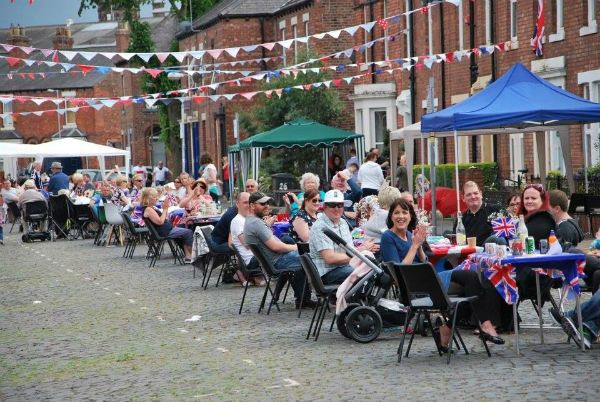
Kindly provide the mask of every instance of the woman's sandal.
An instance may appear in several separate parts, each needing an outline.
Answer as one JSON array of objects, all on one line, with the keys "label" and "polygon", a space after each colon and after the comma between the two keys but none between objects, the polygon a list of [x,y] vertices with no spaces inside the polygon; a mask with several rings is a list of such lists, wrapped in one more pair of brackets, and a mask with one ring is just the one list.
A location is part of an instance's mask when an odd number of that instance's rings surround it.
[{"label": "woman's sandal", "polygon": [[501,337],[496,335],[496,336],[490,334],[482,330],[481,330],[479,335],[482,340],[493,343],[497,345],[501,345],[505,344],[505,341]]},{"label": "woman's sandal", "polygon": [[434,329],[433,327],[432,335],[441,353],[445,354],[449,352],[448,346],[443,346],[441,343],[441,336],[440,329],[439,327],[435,327]]}]

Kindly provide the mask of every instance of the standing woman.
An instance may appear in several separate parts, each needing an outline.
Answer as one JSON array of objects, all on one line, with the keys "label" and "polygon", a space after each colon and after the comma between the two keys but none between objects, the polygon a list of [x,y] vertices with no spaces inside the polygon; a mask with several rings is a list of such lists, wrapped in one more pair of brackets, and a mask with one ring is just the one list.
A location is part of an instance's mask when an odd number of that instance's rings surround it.
[{"label": "standing woman", "polygon": [[[410,264],[427,261],[422,247],[427,237],[427,227],[418,224],[412,234],[408,229],[412,222],[416,221],[416,215],[410,203],[403,199],[398,199],[390,205],[387,221],[388,230],[382,234],[380,246],[382,259],[386,262],[390,261],[399,264]],[[438,273],[443,285],[447,289],[452,281],[462,286],[465,296],[479,296],[479,298],[471,303],[474,312],[481,325],[482,332],[479,336],[487,341],[497,344],[503,344],[504,340],[499,337],[492,321],[500,324],[500,308],[502,300],[493,285],[486,280],[480,282],[478,272],[460,269]],[[439,343],[443,351],[446,351],[450,338],[450,328],[446,325],[442,325],[437,333],[437,327],[435,334],[439,334]]]},{"label": "standing woman", "polygon": [[304,195],[301,206],[296,215],[291,219],[290,237],[296,242],[308,242],[310,229],[315,221],[317,220],[317,215],[319,207],[321,203],[320,193],[315,189],[310,189],[304,193]]},{"label": "standing woman", "polygon": [[218,202],[219,192],[217,182],[217,170],[214,164],[210,155],[206,153],[201,156],[200,164],[205,168],[202,171],[201,176],[206,182],[208,185],[208,191],[212,198],[214,202]]},{"label": "standing woman", "polygon": [[369,195],[377,195],[384,181],[383,172],[380,165],[376,163],[377,157],[377,153],[371,151],[367,156],[365,161],[358,170],[358,180],[361,186],[362,192],[362,196],[365,197]]},{"label": "standing woman", "polygon": [[229,198],[229,180],[230,182],[229,164],[228,157],[223,155],[222,160],[222,167],[223,189],[223,193],[228,201]]}]

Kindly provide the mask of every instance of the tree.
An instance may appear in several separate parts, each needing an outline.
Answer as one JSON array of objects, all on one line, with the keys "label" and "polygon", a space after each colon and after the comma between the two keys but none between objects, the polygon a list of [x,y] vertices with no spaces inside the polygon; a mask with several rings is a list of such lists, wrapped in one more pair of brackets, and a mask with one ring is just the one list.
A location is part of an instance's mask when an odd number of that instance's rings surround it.
[{"label": "tree", "polygon": [[[269,98],[265,98],[248,112],[240,111],[240,126],[251,135],[274,128],[294,119],[302,117],[327,125],[331,125],[336,121],[344,117],[344,106],[337,91],[321,86],[307,90],[290,89],[285,90],[281,97],[273,96]],[[319,172],[324,169],[321,150],[313,147],[296,149],[292,152],[275,150],[270,152],[268,157],[264,159],[262,176],[268,176],[274,173],[285,172],[298,176],[307,171]],[[266,90],[278,88],[289,88],[299,85],[306,85],[331,79],[330,74],[323,72],[310,72],[293,75],[282,76],[262,85],[261,89]],[[308,55],[303,58],[308,61]]]}]

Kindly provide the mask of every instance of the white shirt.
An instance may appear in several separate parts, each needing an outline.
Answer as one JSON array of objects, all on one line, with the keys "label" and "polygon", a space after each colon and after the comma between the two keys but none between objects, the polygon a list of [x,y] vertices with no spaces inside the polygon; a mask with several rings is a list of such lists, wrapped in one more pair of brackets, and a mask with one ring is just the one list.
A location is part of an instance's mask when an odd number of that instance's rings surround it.
[{"label": "white shirt", "polygon": [[358,175],[358,180],[361,184],[361,189],[367,188],[372,189],[379,190],[384,180],[383,173],[380,165],[373,161],[367,161],[359,168]]},{"label": "white shirt", "polygon": [[144,182],[146,181],[146,171],[145,167],[138,165],[137,165],[132,168],[132,173],[133,175],[138,174],[142,175]]},{"label": "white shirt", "polygon": [[153,170],[153,178],[155,182],[161,181],[165,181],[166,180],[166,176],[169,171],[169,169],[164,166],[161,170],[157,165]]},{"label": "white shirt", "polygon": [[186,197],[187,193],[187,191],[186,187],[182,185],[178,190],[176,190],[175,194],[180,200]]},{"label": "white shirt", "polygon": [[232,242],[235,247],[238,251],[240,255],[244,260],[245,264],[248,264],[253,256],[251,250],[242,244],[239,237],[243,232],[245,222],[246,218],[239,214],[237,214],[231,222],[230,228],[230,232],[232,237]]}]

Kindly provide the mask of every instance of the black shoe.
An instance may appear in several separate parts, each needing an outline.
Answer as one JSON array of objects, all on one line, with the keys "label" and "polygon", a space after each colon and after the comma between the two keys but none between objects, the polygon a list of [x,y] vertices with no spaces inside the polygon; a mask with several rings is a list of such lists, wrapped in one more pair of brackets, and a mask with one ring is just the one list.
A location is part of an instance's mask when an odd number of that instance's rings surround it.
[{"label": "black shoe", "polygon": [[502,345],[506,342],[502,338],[498,336],[494,336],[482,330],[481,330],[479,335],[481,339],[487,342],[490,342],[498,345]]},{"label": "black shoe", "polygon": [[314,301],[309,298],[307,298],[303,300],[301,308],[300,305],[300,299],[296,299],[296,309],[302,308],[303,310],[304,308],[315,309],[317,306],[317,302]]}]

